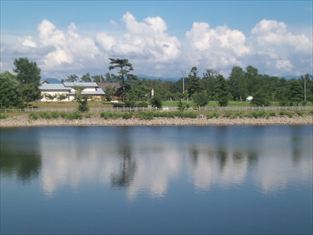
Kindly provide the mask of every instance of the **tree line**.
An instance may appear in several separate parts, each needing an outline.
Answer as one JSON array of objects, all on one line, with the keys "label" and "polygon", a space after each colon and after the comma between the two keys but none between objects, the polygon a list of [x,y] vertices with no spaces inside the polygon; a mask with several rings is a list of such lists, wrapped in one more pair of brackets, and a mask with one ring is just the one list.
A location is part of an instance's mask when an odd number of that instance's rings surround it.
[{"label": "tree line", "polygon": [[[179,106],[182,106],[182,101],[187,100],[191,100],[198,106],[205,106],[211,101],[217,101],[220,106],[227,106],[229,101],[246,101],[246,97],[253,96],[252,104],[259,106],[267,106],[274,102],[282,106],[300,105],[304,105],[308,103],[313,103],[313,77],[309,74],[304,74],[299,77],[291,79],[259,73],[258,69],[250,65],[245,68],[237,66],[233,67],[228,77],[225,77],[221,74],[209,68],[201,75],[197,67],[192,67],[187,75],[175,81],[171,80],[151,79],[142,78],[133,73],[134,69],[131,63],[126,59],[120,59],[110,58],[110,62],[108,68],[110,72],[103,75],[91,75],[87,73],[80,77],[74,74],[70,74],[63,81],[73,82],[77,81],[103,83],[118,83],[119,87],[108,87],[105,91],[105,100],[109,101],[114,97],[119,97],[124,105],[129,106],[136,105],[136,102],[151,102],[152,105],[159,107],[162,105],[162,101],[169,100],[180,101]],[[14,61],[14,73],[6,72],[0,73],[0,107],[22,107],[29,103],[40,99],[40,92],[39,88],[41,76],[41,71],[36,63],[26,58],[19,58]],[[151,94],[152,88],[154,95]]]}]

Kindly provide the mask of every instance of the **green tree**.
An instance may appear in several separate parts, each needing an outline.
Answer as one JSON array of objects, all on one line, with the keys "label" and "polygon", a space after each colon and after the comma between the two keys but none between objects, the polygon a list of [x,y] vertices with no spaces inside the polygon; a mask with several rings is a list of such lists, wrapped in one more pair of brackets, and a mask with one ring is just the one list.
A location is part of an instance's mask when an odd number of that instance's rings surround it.
[{"label": "green tree", "polygon": [[229,84],[230,92],[234,100],[242,100],[246,98],[247,94],[247,86],[245,76],[245,74],[242,68],[237,66],[235,66],[234,68],[233,66],[229,79]]},{"label": "green tree", "polygon": [[256,106],[268,106],[270,104],[269,100],[264,91],[260,90],[258,91],[254,94],[253,98],[254,99],[250,102]]},{"label": "green tree", "polygon": [[208,99],[210,100],[214,100],[217,98],[216,95],[215,91],[216,89],[217,78],[219,75],[219,73],[211,69],[207,69],[205,73],[204,72],[203,77],[200,81],[200,87],[204,89],[207,93],[208,95]]},{"label": "green tree", "polygon": [[160,98],[158,97],[153,97],[150,101],[150,102],[153,108],[154,107],[155,107],[159,109],[162,108],[162,102]]},{"label": "green tree", "polygon": [[289,105],[298,105],[303,102],[303,89],[301,84],[299,80],[293,79],[288,82],[288,97]]},{"label": "green tree", "polygon": [[225,79],[222,75],[219,75],[217,78],[217,83],[216,90],[217,100],[220,106],[227,106],[228,102],[229,94],[229,90],[228,85]]},{"label": "green tree", "polygon": [[68,78],[64,80],[67,82],[75,82],[79,80],[78,76],[74,74],[71,74],[66,77]]},{"label": "green tree", "polygon": [[124,101],[125,97],[126,87],[125,81],[129,75],[132,70],[133,72],[133,68],[131,63],[126,59],[122,59],[116,58],[118,59],[110,58],[109,57],[110,63],[109,70],[118,69],[118,76],[121,82],[121,93],[123,101]]},{"label": "green tree", "polygon": [[21,88],[19,83],[15,77],[15,76],[8,72],[3,72],[5,73],[0,73],[0,108],[16,107],[20,107],[23,105]]},{"label": "green tree", "polygon": [[188,103],[182,102],[182,100],[179,100],[177,107],[180,112],[183,112],[184,110],[189,108],[189,107]]},{"label": "green tree", "polygon": [[75,90],[75,100],[77,101],[78,105],[78,111],[83,112],[87,112],[89,110],[88,103],[88,98],[87,96],[82,94],[82,90],[84,90],[80,87],[76,87]]},{"label": "green tree", "polygon": [[198,76],[198,72],[197,67],[192,67],[190,72],[187,78],[187,88],[188,96],[190,97],[195,93],[200,91],[200,80]]},{"label": "green tree", "polygon": [[84,82],[91,82],[92,80],[92,78],[89,73],[84,74],[81,78],[81,81]]},{"label": "green tree", "polygon": [[201,91],[203,92],[198,92],[193,95],[192,98],[195,104],[200,107],[206,106],[208,103],[208,95],[206,91]]},{"label": "green tree", "polygon": [[22,95],[24,101],[29,102],[34,101],[40,98],[40,92],[39,88],[40,80],[40,70],[36,63],[34,62],[29,61],[28,58],[18,58],[20,59],[15,59],[14,64],[15,67],[13,71],[17,73],[16,77],[18,81],[19,81],[21,85]]},{"label": "green tree", "polygon": [[93,83],[94,82],[99,83],[103,83],[105,81],[105,77],[104,79],[103,75],[96,75],[92,76]]}]

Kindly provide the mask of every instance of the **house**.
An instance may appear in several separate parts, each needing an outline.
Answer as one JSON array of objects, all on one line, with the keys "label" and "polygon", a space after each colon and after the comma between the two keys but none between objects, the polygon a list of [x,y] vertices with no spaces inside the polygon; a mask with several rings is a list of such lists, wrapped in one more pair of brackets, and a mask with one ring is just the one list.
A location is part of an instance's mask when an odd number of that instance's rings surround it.
[{"label": "house", "polygon": [[103,89],[99,87],[96,83],[92,82],[63,82],[65,83],[55,84],[44,83],[39,86],[39,88],[41,92],[41,101],[44,102],[66,101],[70,101],[74,100],[77,87],[82,89],[81,95],[82,94],[94,99],[101,99],[101,98],[104,94],[104,93]]}]

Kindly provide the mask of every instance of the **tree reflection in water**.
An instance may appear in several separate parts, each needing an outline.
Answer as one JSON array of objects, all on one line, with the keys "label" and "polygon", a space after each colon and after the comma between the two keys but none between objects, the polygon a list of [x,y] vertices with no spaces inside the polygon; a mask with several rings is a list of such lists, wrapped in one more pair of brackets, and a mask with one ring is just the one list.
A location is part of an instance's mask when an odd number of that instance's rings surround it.
[{"label": "tree reflection in water", "polygon": [[127,127],[122,129],[122,131],[118,132],[117,139],[118,137],[118,143],[120,143],[118,146],[118,153],[121,158],[121,162],[120,164],[119,171],[113,174],[111,180],[113,188],[114,187],[124,187],[129,186],[129,185],[133,179],[136,171],[136,163],[132,156],[132,145],[130,142],[130,135],[129,130]]}]

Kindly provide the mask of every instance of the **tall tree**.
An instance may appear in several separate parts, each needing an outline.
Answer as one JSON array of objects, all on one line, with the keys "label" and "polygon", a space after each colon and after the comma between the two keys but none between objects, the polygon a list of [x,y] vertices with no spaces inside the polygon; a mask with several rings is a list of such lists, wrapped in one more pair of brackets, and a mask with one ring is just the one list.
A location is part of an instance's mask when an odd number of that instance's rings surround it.
[{"label": "tall tree", "polygon": [[105,77],[104,79],[103,75],[96,75],[92,76],[93,83],[94,82],[99,83],[103,83],[105,81]]},{"label": "tall tree", "polygon": [[15,67],[13,71],[17,73],[16,79],[20,82],[22,90],[22,96],[24,101],[29,102],[34,101],[40,98],[40,92],[39,88],[40,80],[40,70],[36,63],[36,62],[29,61],[28,58],[18,58],[20,59],[15,59],[14,64]]},{"label": "tall tree", "polygon": [[133,68],[131,63],[126,59],[122,59],[116,58],[118,59],[110,58],[109,57],[110,63],[109,70],[118,69],[118,76],[121,82],[122,96],[124,102],[126,86],[125,81],[129,75],[132,70],[133,72]]},{"label": "tall tree", "polygon": [[229,79],[229,84],[230,92],[234,100],[242,100],[246,98],[247,94],[247,86],[245,78],[245,74],[242,68],[237,66],[235,66],[234,68],[233,66]]},{"label": "tall tree", "polygon": [[198,76],[198,72],[197,67],[192,67],[187,79],[187,88],[188,96],[190,97],[197,92],[199,92],[201,91],[200,86],[200,80]]},{"label": "tall tree", "polygon": [[217,78],[220,74],[214,70],[210,69],[207,69],[205,73],[204,72],[203,77],[200,81],[200,85],[202,89],[203,88],[207,92],[209,100],[216,100],[217,97],[215,91],[216,90]]},{"label": "tall tree", "polygon": [[0,108],[17,107],[18,107],[22,106],[23,102],[22,101],[22,94],[19,81],[15,78],[15,76],[8,72],[3,72],[5,73],[0,73]]},{"label": "tall tree", "polygon": [[75,82],[79,80],[78,76],[74,74],[71,74],[66,77],[68,78],[64,80],[67,82]]},{"label": "tall tree", "polygon": [[216,88],[217,100],[220,106],[227,106],[229,97],[229,88],[227,83],[225,79],[222,75],[219,75],[217,78],[217,84]]},{"label": "tall tree", "polygon": [[81,78],[81,81],[84,82],[91,82],[92,80],[92,78],[89,73],[84,74]]}]

